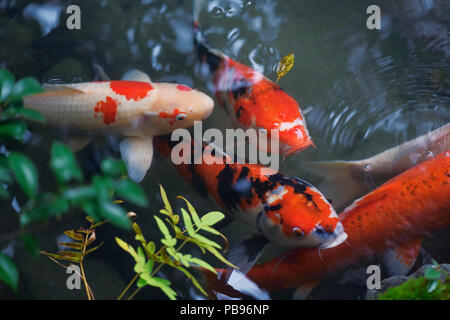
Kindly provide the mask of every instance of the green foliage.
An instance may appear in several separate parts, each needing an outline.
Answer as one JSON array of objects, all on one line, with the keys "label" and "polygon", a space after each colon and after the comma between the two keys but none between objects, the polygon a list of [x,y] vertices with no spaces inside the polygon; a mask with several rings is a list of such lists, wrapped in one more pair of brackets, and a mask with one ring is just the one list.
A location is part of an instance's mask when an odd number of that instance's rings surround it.
[{"label": "green foliage", "polygon": [[13,261],[7,256],[4,253],[3,255],[0,251],[0,280],[2,281],[10,287],[15,291],[17,291],[18,287],[18,278],[19,280],[18,272],[15,266]]},{"label": "green foliage", "polygon": [[[126,178],[120,178],[127,173],[122,161],[107,159],[101,162],[102,173],[94,176],[90,183],[86,183],[83,173],[70,149],[60,142],[54,142],[51,149],[51,157],[49,165],[56,181],[56,190],[40,190],[38,170],[31,159],[22,153],[12,150],[0,155],[0,199],[8,199],[10,195],[10,187],[17,183],[26,198],[19,216],[21,228],[21,239],[27,249],[34,253],[37,253],[37,240],[26,234],[26,228],[32,223],[46,220],[52,217],[61,215],[75,209],[83,211],[95,221],[108,220],[119,228],[130,229],[131,225],[124,209],[114,199],[115,194],[139,206],[147,206],[147,200],[143,191],[137,184]],[[0,69],[0,143],[11,142],[16,145],[23,142],[23,136],[27,129],[27,125],[22,119],[44,122],[45,118],[35,111],[23,107],[22,100],[25,96],[42,92],[40,85],[35,79],[28,77],[15,82],[14,76],[8,71]],[[17,271],[12,261],[2,254],[0,270],[0,280],[17,290]]]},{"label": "green foliage", "polygon": [[429,285],[430,281],[424,277],[417,278],[412,278],[398,286],[390,288],[384,293],[379,294],[378,299],[381,300],[450,300],[450,277],[447,277],[444,282],[436,280],[436,284],[432,291],[429,291]]},{"label": "green foliage", "polygon": [[216,235],[220,235],[226,242],[226,238],[219,232],[211,227],[224,218],[224,214],[220,212],[210,212],[200,218],[192,205],[185,198],[181,197],[187,204],[188,212],[182,207],[181,212],[185,228],[183,231],[179,226],[180,220],[179,215],[174,214],[164,188],[160,186],[161,196],[165,207],[159,212],[166,217],[163,219],[156,215],[153,216],[159,229],[163,236],[161,240],[162,246],[157,250],[155,242],[146,240],[141,229],[137,223],[133,223],[133,227],[135,234],[135,239],[141,244],[136,248],[116,237],[116,241],[118,245],[132,256],[135,261],[135,265],[134,270],[136,274],[135,278],[119,297],[121,299],[132,283],[137,280],[137,289],[128,299],[132,298],[143,286],[151,286],[160,288],[171,300],[176,299],[176,293],[170,286],[172,282],[155,276],[158,270],[165,265],[176,269],[182,272],[192,283],[196,288],[206,296],[207,294],[195,277],[187,270],[191,267],[200,268],[204,268],[216,274],[215,269],[207,262],[190,254],[185,254],[181,250],[186,244],[190,243],[196,245],[204,253],[209,252],[223,262],[232,267],[236,267],[225,259],[217,249],[223,249],[221,245],[200,234],[200,231],[205,231]]}]

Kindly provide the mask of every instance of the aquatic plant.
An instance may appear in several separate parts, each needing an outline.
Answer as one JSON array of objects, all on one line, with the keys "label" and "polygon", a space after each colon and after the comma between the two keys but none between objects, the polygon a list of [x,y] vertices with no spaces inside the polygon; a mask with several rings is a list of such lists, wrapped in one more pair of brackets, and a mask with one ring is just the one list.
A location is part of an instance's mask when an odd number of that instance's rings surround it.
[{"label": "aquatic plant", "polygon": [[[30,224],[63,214],[75,209],[83,211],[95,221],[108,220],[119,228],[132,229],[124,209],[114,202],[114,195],[140,206],[147,206],[147,199],[142,189],[126,177],[126,168],[122,161],[111,159],[106,159],[101,162],[101,173],[95,175],[90,182],[86,183],[83,173],[70,149],[62,143],[54,142],[51,149],[51,156],[49,164],[55,179],[56,190],[42,190],[39,186],[39,178],[38,171],[32,160],[23,153],[14,151],[20,143],[24,143],[24,135],[27,130],[27,125],[22,119],[30,119],[36,121],[45,122],[44,118],[37,112],[24,108],[22,104],[22,98],[27,95],[42,92],[40,85],[35,79],[28,77],[15,82],[14,76],[8,71],[0,69],[0,143],[7,146],[7,151],[2,151],[0,155],[0,200],[5,201],[11,197],[9,189],[14,185],[18,185],[24,194],[27,200],[21,207],[19,216],[21,231],[21,239],[27,248],[34,253],[37,251],[37,240],[27,233],[27,228]],[[0,280],[17,292],[18,286],[18,272],[12,259],[0,252]]]},{"label": "aquatic plant", "polygon": [[381,300],[450,300],[450,277],[446,277],[445,281],[436,281],[436,284],[434,288],[430,293],[429,288],[429,280],[424,277],[420,277],[418,278],[413,278],[406,281],[398,286],[390,288],[385,292],[379,294],[378,299]]},{"label": "aquatic plant", "polygon": [[50,253],[43,251],[40,253],[45,255],[59,265],[67,269],[71,266],[67,266],[56,260],[60,260],[78,263],[81,272],[80,277],[83,281],[86,290],[87,298],[90,300],[94,300],[94,294],[88,283],[84,269],[83,261],[85,257],[100,248],[103,242],[96,246],[88,249],[89,246],[96,240],[95,229],[108,221],[97,222],[97,224],[92,217],[87,216],[86,219],[90,222],[90,226],[86,229],[80,227],[77,231],[71,230],[64,231],[64,234],[75,241],[61,243],[57,244],[70,250],[59,251],[58,253]]},{"label": "aquatic plant", "polygon": [[[135,239],[141,244],[136,249],[116,236],[116,241],[120,247],[131,255],[135,261],[134,271],[137,273],[117,299],[122,299],[133,283],[137,281],[137,288],[127,299],[132,299],[143,287],[148,286],[158,287],[172,300],[176,299],[176,292],[170,287],[171,281],[156,276],[157,272],[164,266],[169,266],[182,272],[200,292],[207,296],[206,292],[195,277],[187,269],[191,267],[204,268],[212,272],[217,273],[211,265],[202,259],[180,252],[187,243],[195,244],[201,250],[204,255],[207,251],[229,266],[236,268],[221,255],[218,250],[222,248],[219,244],[200,234],[200,230],[223,238],[228,245],[226,237],[211,227],[225,217],[223,213],[216,211],[210,212],[200,217],[190,202],[182,196],[178,196],[185,201],[188,209],[181,208],[181,213],[185,227],[184,231],[179,227],[180,215],[174,214],[164,189],[160,184],[160,191],[164,206],[159,212],[166,216],[165,223],[159,216],[153,215],[159,229],[164,236],[160,241],[163,245],[157,250],[155,242],[146,240],[138,224],[134,221],[133,226],[135,233]],[[166,225],[168,224],[174,233],[174,237]]]}]

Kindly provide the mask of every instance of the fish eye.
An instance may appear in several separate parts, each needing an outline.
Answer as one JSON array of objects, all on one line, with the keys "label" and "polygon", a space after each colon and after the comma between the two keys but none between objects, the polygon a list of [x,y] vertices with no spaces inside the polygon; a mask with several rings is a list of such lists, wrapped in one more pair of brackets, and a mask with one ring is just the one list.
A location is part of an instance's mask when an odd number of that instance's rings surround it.
[{"label": "fish eye", "polygon": [[176,119],[180,121],[185,119],[187,116],[185,113],[181,113],[177,115],[176,118]]},{"label": "fish eye", "polygon": [[293,233],[298,236],[302,236],[304,235],[304,231],[301,229],[297,227],[294,227],[292,230]]}]

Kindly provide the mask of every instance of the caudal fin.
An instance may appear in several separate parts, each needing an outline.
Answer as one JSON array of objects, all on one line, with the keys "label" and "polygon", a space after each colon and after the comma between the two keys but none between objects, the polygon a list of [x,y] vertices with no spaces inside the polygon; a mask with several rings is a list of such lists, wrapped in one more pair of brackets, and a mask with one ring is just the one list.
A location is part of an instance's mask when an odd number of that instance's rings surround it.
[{"label": "caudal fin", "polygon": [[371,190],[371,186],[368,183],[365,178],[364,170],[358,162],[342,161],[325,161],[321,162],[303,162],[302,167],[309,172],[325,178],[318,186],[318,189],[330,199],[334,208],[339,210],[349,203],[353,201]]}]

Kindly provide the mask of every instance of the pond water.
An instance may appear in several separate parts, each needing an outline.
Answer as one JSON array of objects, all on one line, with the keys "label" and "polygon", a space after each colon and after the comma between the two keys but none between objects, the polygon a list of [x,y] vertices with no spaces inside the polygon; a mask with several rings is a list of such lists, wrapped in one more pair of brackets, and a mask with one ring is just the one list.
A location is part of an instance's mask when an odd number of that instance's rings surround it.
[{"label": "pond water", "polygon": [[[450,119],[450,48],[449,37],[450,3],[444,0],[400,0],[396,1],[362,0],[328,1],[300,0],[283,1],[265,0],[211,0],[201,14],[201,24],[210,45],[224,52],[233,59],[262,72],[272,80],[276,79],[275,67],[280,58],[291,52],[295,53],[295,67],[278,83],[308,111],[305,116],[309,131],[316,147],[291,156],[282,162],[280,170],[288,175],[300,177],[318,185],[322,179],[301,167],[303,161],[364,159],[445,125]],[[128,70],[136,68],[148,73],[153,81],[183,83],[212,95],[211,86],[200,74],[198,59],[193,45],[191,1],[177,0],[162,1],[156,0],[129,1],[123,0],[76,1],[81,9],[81,30],[67,30],[67,2],[56,0],[0,0],[0,66],[8,69],[18,78],[31,75],[42,82],[83,82],[99,80],[92,65],[100,65],[111,79],[119,79]],[[18,226],[8,218],[16,214],[17,204],[2,208],[0,231],[0,249],[12,251],[21,273],[22,286],[17,296],[0,289],[0,295],[11,298],[83,298],[83,292],[69,292],[65,287],[65,272],[46,258],[35,259],[27,255],[17,240]],[[221,209],[215,202],[203,198],[179,176],[168,160],[157,155],[142,185],[151,201],[147,209],[128,207],[138,214],[141,227],[149,234],[159,235],[151,217],[162,207],[158,189],[159,182],[164,186],[176,208],[184,205],[175,197],[182,194],[202,213]],[[98,298],[115,298],[133,275],[131,259],[116,247],[113,237],[118,235],[131,241],[132,235],[111,226],[103,226],[98,231],[97,238],[105,243],[87,264]],[[324,282],[312,293],[311,298],[331,299],[346,298],[363,299],[365,282],[358,268],[349,269],[353,280],[347,282],[337,276]],[[63,231],[84,224],[82,215],[72,214],[58,221],[50,221],[34,230],[40,241],[41,248],[51,251],[56,249],[56,241]],[[39,164],[41,177],[48,175],[48,156],[53,136],[37,131],[30,138],[24,151]],[[79,152],[77,157],[88,174],[96,173],[101,156],[119,156],[117,147],[98,142]],[[221,230],[232,242],[246,237],[256,231],[241,222],[233,221]],[[204,128],[231,128],[232,124],[224,110],[216,103],[213,114],[204,122]],[[173,280],[181,298],[199,298],[200,294],[180,276],[163,270],[163,275]],[[370,30],[366,27],[367,7],[374,4],[381,8],[381,30]],[[164,295],[154,288],[140,292],[139,299],[164,299]],[[271,245],[262,260],[276,256],[284,249]],[[294,289],[271,294],[273,298],[290,298]],[[42,187],[51,187],[52,182],[49,178]],[[212,264],[218,265],[218,260],[209,259]],[[450,243],[446,241],[441,248],[447,248]]]}]

